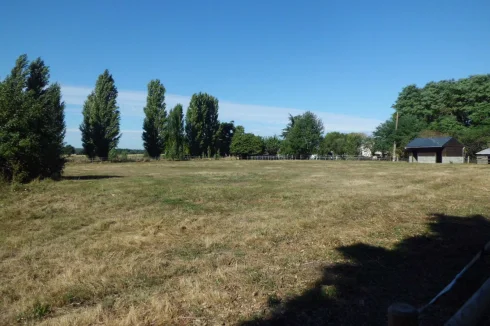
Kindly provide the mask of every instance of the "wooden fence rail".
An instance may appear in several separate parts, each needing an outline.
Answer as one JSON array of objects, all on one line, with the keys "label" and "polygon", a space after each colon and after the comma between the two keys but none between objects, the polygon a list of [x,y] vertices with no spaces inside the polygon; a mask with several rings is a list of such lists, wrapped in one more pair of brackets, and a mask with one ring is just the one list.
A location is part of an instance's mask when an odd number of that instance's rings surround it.
[{"label": "wooden fence rail", "polygon": [[[388,326],[419,326],[419,315],[429,306],[436,302],[442,296],[451,291],[454,286],[462,277],[478,260],[483,259],[484,255],[490,253],[490,240],[455,277],[450,283],[427,304],[419,309],[405,303],[393,303],[388,309]],[[447,326],[475,326],[479,322],[483,315],[490,307],[490,277],[472,296],[445,324]]]}]

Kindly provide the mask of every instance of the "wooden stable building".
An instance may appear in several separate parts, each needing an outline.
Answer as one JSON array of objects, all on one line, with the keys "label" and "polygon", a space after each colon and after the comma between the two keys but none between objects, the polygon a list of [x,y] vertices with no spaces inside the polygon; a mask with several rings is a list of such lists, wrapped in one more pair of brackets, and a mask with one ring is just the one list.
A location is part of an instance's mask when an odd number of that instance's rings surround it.
[{"label": "wooden stable building", "polygon": [[421,163],[464,163],[464,145],[463,145],[453,137],[436,137],[432,138],[417,138],[411,141],[404,149],[409,153],[409,162],[414,163],[416,162]]},{"label": "wooden stable building", "polygon": [[490,164],[490,148],[488,148],[486,149],[481,151],[477,153],[476,152],[477,160],[477,164]]}]

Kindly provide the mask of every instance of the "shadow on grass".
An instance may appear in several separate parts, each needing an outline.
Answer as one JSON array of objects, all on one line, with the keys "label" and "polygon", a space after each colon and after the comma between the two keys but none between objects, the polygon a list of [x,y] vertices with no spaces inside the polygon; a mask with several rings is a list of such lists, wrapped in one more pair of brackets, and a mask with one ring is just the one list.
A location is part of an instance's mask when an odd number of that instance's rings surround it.
[{"label": "shadow on grass", "polygon": [[122,176],[114,175],[82,175],[78,176],[64,176],[60,179],[63,180],[98,180],[103,179],[118,178],[122,178]]},{"label": "shadow on grass", "polygon": [[[425,305],[451,281],[454,277],[473,257],[490,238],[490,221],[481,216],[460,217],[434,214],[428,225],[430,230],[429,234],[403,239],[391,250],[360,243],[337,248],[350,262],[323,267],[323,277],[310,289],[299,296],[288,299],[282,302],[269,303],[270,311],[251,320],[243,322],[241,326],[265,325],[387,325],[386,310],[393,302],[406,302],[418,307]],[[444,296],[421,315],[421,325],[441,325],[454,314],[490,275],[489,263],[483,260],[478,262],[456,286],[454,290]]]}]

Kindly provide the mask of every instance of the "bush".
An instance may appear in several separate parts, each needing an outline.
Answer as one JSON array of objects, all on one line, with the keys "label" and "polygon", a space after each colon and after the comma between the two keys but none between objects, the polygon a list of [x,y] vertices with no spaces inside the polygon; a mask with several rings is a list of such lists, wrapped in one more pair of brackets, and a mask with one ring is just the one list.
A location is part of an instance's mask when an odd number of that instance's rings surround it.
[{"label": "bush", "polygon": [[108,156],[108,160],[112,162],[115,161],[117,161],[118,157],[117,149],[115,148],[114,148],[110,150]]},{"label": "bush", "polygon": [[120,155],[118,157],[119,161],[123,162],[127,162],[128,160],[128,152],[124,150],[125,151],[122,151]]}]

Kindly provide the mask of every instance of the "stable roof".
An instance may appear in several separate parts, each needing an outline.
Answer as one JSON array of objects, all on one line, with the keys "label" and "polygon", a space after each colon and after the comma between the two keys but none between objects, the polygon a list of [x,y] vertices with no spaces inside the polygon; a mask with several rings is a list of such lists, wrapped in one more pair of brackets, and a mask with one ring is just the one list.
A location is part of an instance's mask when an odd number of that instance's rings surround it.
[{"label": "stable roof", "polygon": [[441,148],[445,146],[452,138],[453,137],[435,137],[433,138],[417,138],[413,140],[409,143],[407,144],[406,149],[415,148]]},{"label": "stable roof", "polygon": [[490,155],[490,148],[488,148],[486,149],[476,153],[476,155]]}]

